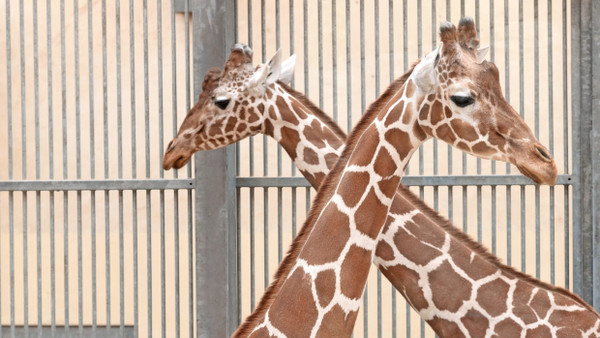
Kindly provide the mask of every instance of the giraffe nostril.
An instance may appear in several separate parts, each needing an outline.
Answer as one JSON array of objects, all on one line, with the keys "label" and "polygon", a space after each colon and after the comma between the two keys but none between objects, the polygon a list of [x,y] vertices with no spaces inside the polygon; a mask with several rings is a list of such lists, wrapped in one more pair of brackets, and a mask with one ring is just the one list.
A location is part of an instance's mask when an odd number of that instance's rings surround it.
[{"label": "giraffe nostril", "polygon": [[542,159],[548,161],[552,161],[552,159],[548,153],[542,147],[538,146],[536,146],[536,149],[538,153]]},{"label": "giraffe nostril", "polygon": [[171,151],[172,147],[173,147],[174,139],[170,141],[167,146],[166,151],[167,152]]}]

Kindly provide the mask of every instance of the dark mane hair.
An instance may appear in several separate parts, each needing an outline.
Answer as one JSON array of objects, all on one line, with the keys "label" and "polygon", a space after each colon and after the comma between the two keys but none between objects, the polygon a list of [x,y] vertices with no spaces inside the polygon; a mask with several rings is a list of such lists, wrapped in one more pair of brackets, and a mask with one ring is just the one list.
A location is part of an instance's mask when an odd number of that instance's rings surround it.
[{"label": "dark mane hair", "polygon": [[[339,178],[351,151],[355,146],[356,140],[362,135],[362,131],[372,122],[380,108],[392,98],[404,84],[414,69],[414,64],[407,73],[395,80],[377,100],[371,104],[359,122],[353,129],[340,158],[319,189],[318,193],[313,202],[304,224],[294,239],[288,252],[280,264],[271,283],[267,288],[255,309],[245,320],[236,331],[233,336],[238,337],[244,337],[250,334],[256,320],[262,318],[272,302],[297,258],[308,236],[311,232],[323,206],[331,197],[334,191],[335,184]],[[309,103],[309,108],[316,108],[317,115],[321,118],[344,140],[346,134],[323,112],[319,109],[302,94],[299,98],[304,102]],[[286,85],[286,89],[291,89],[290,93],[298,93]]]}]

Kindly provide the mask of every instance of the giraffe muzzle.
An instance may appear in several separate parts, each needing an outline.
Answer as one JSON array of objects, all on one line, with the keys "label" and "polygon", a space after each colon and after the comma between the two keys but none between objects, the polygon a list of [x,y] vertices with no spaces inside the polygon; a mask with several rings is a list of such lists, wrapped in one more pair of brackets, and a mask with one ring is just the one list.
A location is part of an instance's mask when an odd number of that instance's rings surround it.
[{"label": "giraffe muzzle", "polygon": [[554,185],[557,178],[557,168],[554,160],[545,147],[537,143],[530,148],[529,155],[516,161],[516,165],[522,174],[530,178],[537,184],[543,184]]}]

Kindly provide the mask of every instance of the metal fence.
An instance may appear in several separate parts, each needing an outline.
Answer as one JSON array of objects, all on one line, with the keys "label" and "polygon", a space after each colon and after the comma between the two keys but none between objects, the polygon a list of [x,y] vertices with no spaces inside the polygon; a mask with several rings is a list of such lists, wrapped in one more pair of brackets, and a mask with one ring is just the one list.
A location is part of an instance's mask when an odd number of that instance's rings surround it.
[{"label": "metal fence", "polygon": [[193,101],[191,90],[191,17],[174,12],[170,1],[7,1],[0,8],[1,56],[0,158],[3,164],[0,173],[0,336],[63,335],[129,336],[176,335],[192,336],[194,332],[194,296],[193,189],[195,185],[190,169],[174,173],[163,173],[160,164],[164,144],[171,138]]},{"label": "metal fence", "polygon": [[[543,280],[572,289],[600,310],[600,186],[598,168],[600,161],[600,77],[592,77],[600,68],[597,50],[600,34],[600,5],[593,1],[380,1],[238,0],[90,1],[80,0],[35,2],[7,0],[0,13],[4,51],[0,50],[0,103],[0,158],[5,165],[0,168],[0,335],[26,336],[30,334],[132,336],[222,336],[233,331],[255,305],[307,211],[314,193],[276,144],[261,135],[222,150],[196,154],[194,165],[178,172],[163,172],[159,165],[165,143],[170,139],[197,95],[206,69],[222,65],[233,42],[248,42],[255,50],[255,62],[265,61],[278,49],[299,55],[294,85],[349,130],[372,100],[415,59],[437,46],[437,24],[446,19],[456,23],[462,15],[474,16],[482,43],[491,45],[490,59],[498,65],[506,96],[556,158],[560,173],[557,187],[536,187],[504,163],[476,160],[435,141],[426,143],[415,155],[403,182],[506,262]],[[429,336],[433,335],[378,272],[372,272],[354,336]]]}]

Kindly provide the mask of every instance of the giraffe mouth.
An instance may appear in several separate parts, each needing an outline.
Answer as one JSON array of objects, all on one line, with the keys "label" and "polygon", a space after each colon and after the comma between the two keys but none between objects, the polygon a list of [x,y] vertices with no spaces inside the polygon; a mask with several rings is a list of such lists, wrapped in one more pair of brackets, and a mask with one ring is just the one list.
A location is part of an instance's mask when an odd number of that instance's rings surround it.
[{"label": "giraffe mouth", "polygon": [[536,184],[542,184],[543,182],[539,177],[535,175],[525,167],[520,165],[517,165],[517,167],[522,174],[528,177],[533,180]]},{"label": "giraffe mouth", "polygon": [[191,157],[183,156],[181,156],[174,162],[173,167],[175,169],[179,169],[186,165],[189,161]]},{"label": "giraffe mouth", "polygon": [[557,175],[557,170],[553,160],[552,162],[542,168],[529,168],[523,165],[516,165],[520,172],[531,179],[537,184],[542,184],[553,185],[556,183]]}]

